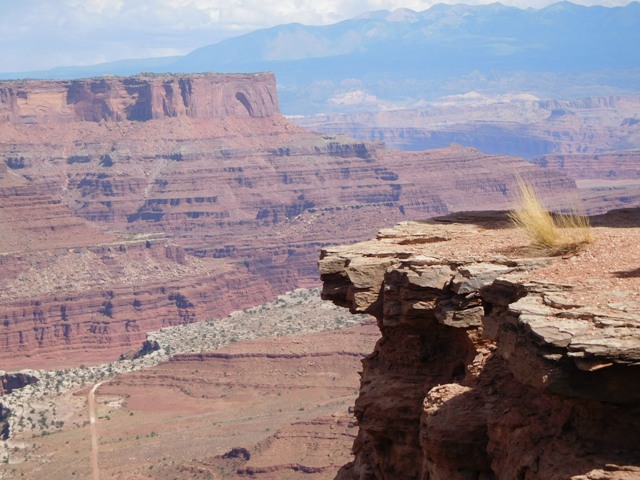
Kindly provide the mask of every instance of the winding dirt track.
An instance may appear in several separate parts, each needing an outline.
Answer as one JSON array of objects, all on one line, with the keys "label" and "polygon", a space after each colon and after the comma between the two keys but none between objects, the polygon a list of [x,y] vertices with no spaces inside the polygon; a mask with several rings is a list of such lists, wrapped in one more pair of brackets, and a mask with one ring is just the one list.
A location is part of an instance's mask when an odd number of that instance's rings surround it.
[{"label": "winding dirt track", "polygon": [[94,385],[88,394],[87,398],[87,402],[89,410],[89,414],[92,450],[91,454],[92,474],[92,480],[99,480],[100,476],[98,461],[98,441],[96,423],[96,415],[95,392],[104,382],[99,382]]}]

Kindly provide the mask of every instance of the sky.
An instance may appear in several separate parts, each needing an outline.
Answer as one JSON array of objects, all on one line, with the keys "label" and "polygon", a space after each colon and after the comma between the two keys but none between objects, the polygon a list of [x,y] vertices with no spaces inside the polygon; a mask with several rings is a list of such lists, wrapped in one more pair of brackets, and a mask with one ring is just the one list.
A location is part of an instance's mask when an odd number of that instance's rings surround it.
[{"label": "sky", "polygon": [[[314,25],[334,23],[372,10],[404,8],[421,11],[444,1],[416,0],[0,0],[0,72],[20,72],[45,70],[58,66],[90,65],[122,59],[182,55],[200,47],[261,28],[292,22]],[[555,0],[503,0],[502,3],[523,8],[542,8]],[[630,0],[573,0],[585,5],[626,5]],[[491,3],[495,0],[443,0],[447,3]]]}]

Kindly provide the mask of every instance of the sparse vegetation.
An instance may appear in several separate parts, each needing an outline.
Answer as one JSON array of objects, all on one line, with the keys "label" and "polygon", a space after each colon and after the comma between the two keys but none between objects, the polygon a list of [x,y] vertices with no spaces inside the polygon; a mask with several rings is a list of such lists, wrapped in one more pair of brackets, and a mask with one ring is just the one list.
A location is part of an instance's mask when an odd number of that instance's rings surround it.
[{"label": "sparse vegetation", "polygon": [[[352,315],[346,310],[321,300],[319,289],[309,290],[300,289],[281,295],[272,302],[234,312],[225,317],[183,325],[171,326],[148,334],[148,340],[158,342],[161,348],[134,360],[125,358],[112,363],[93,366],[81,365],[77,368],[34,372],[40,381],[3,396],[3,404],[13,412],[8,419],[12,434],[18,437],[28,431],[32,438],[55,434],[72,425],[76,428],[87,427],[90,421],[70,422],[63,412],[59,413],[56,405],[68,390],[75,390],[99,380],[150,367],[167,360],[174,354],[214,351],[230,343],[261,337],[303,334],[336,329],[360,323],[369,317],[365,315]],[[17,444],[0,444],[0,464],[10,448]],[[171,300],[177,303],[189,302],[186,298],[177,295]],[[104,309],[113,297],[113,292],[107,292]],[[102,421],[111,419],[109,413],[100,417]],[[17,456],[26,458],[27,453],[21,450]],[[154,430],[148,438],[158,435]],[[134,416],[134,411],[129,411],[127,416]]]},{"label": "sparse vegetation", "polygon": [[534,247],[546,250],[552,253],[566,253],[578,250],[584,245],[591,242],[591,230],[588,218],[578,213],[578,209],[574,209],[568,213],[551,213],[543,204],[538,194],[533,186],[522,179],[518,177],[518,183],[520,194],[519,205],[509,213],[509,217],[516,226],[524,230],[530,238]]}]

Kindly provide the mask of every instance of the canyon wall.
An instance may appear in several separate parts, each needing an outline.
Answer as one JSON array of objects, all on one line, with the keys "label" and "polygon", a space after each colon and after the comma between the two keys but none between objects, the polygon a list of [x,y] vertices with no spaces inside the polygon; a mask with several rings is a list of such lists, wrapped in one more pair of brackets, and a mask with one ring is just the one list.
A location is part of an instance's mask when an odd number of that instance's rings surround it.
[{"label": "canyon wall", "polygon": [[333,134],[348,134],[357,139],[383,141],[389,146],[409,150],[445,147],[453,143],[475,148],[487,153],[520,156],[531,159],[548,154],[598,153],[615,150],[622,150],[640,147],[640,96],[591,97],[579,100],[542,100],[526,94],[491,97],[474,92],[462,95],[452,95],[419,109],[403,109],[303,117],[294,119],[298,124],[321,132]]},{"label": "canyon wall", "polygon": [[613,180],[625,179],[636,180],[640,178],[640,172],[637,167],[640,163],[640,150],[626,150],[614,152],[605,152],[598,154],[579,154],[549,155],[535,159],[532,162],[542,167],[563,171],[576,180],[600,179]]},{"label": "canyon wall", "polygon": [[237,74],[213,75],[206,74],[183,76],[150,74],[127,78],[111,77],[62,81],[48,81],[32,80],[5,82],[0,87],[0,121],[22,124],[86,121],[94,122],[131,120],[142,121],[172,117],[183,117],[207,119],[233,116],[263,118],[271,116],[279,112],[274,76],[266,73],[249,75]]},{"label": "canyon wall", "polygon": [[386,145],[410,151],[415,150],[441,148],[454,144],[475,148],[485,153],[521,156],[539,166],[561,171],[577,181],[579,190],[575,203],[580,199],[587,214],[599,214],[616,208],[640,205],[640,180],[637,175],[638,151],[640,144],[640,96],[593,97],[570,101],[540,100],[530,95],[506,95],[499,97],[490,97],[472,92],[445,98],[422,109],[401,109],[375,112],[311,116],[294,119],[299,125],[329,134],[348,134],[361,140],[384,141]]},{"label": "canyon wall", "polygon": [[269,285],[240,267],[218,259],[196,259],[188,257],[181,247],[146,241],[141,243],[127,243],[49,251],[25,256],[7,256],[3,271],[14,270],[16,277],[4,279],[0,296],[0,321],[3,328],[0,338],[4,358],[2,364],[4,368],[37,367],[44,364],[61,368],[113,358],[136,347],[145,339],[147,331],[217,317],[246,306],[242,299],[249,299],[253,302],[268,301],[274,294]]},{"label": "canyon wall", "polygon": [[513,202],[517,174],[531,181],[550,202],[561,205],[576,184],[565,175],[506,156],[483,154],[473,149],[454,147],[426,152],[398,152],[385,149],[383,145],[305,131],[279,114],[274,79],[272,74],[240,75],[198,74],[109,78],[59,82],[1,82],[2,110],[0,125],[0,361],[5,369],[47,364],[65,366],[115,357],[139,344],[146,331],[164,326],[222,316],[232,310],[262,303],[284,291],[317,285],[316,251],[323,246],[368,238],[383,224],[408,219],[421,219],[461,209],[506,208]]},{"label": "canyon wall", "polygon": [[354,406],[359,432],[352,448],[356,459],[342,468],[337,479],[381,479],[482,480],[640,479],[639,447],[640,377],[640,309],[637,268],[623,275],[638,249],[621,254],[611,247],[637,242],[640,235],[640,217],[637,212],[623,212],[617,221],[595,231],[601,238],[575,257],[555,258],[527,255],[526,240],[499,214],[459,214],[429,222],[407,222],[380,232],[375,240],[349,246],[323,248],[319,264],[324,284],[322,297],[354,311],[375,315],[381,335],[373,352],[363,361],[360,394]]},{"label": "canyon wall", "polygon": [[633,149],[595,154],[584,153],[580,154],[547,155],[534,159],[533,163],[542,167],[560,171],[575,179],[579,190],[579,194],[585,210],[591,214],[600,214],[622,206],[635,206],[640,205],[640,149]]}]

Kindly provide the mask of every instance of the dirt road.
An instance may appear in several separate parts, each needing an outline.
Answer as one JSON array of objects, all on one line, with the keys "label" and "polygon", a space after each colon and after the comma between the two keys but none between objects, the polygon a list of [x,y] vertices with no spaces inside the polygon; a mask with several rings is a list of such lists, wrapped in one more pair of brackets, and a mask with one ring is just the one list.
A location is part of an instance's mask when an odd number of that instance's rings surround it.
[{"label": "dirt road", "polygon": [[90,429],[92,450],[91,454],[92,474],[92,480],[99,480],[100,476],[98,461],[98,440],[96,424],[96,415],[95,392],[104,382],[99,382],[94,385],[88,394],[87,398],[87,402],[89,410]]}]

